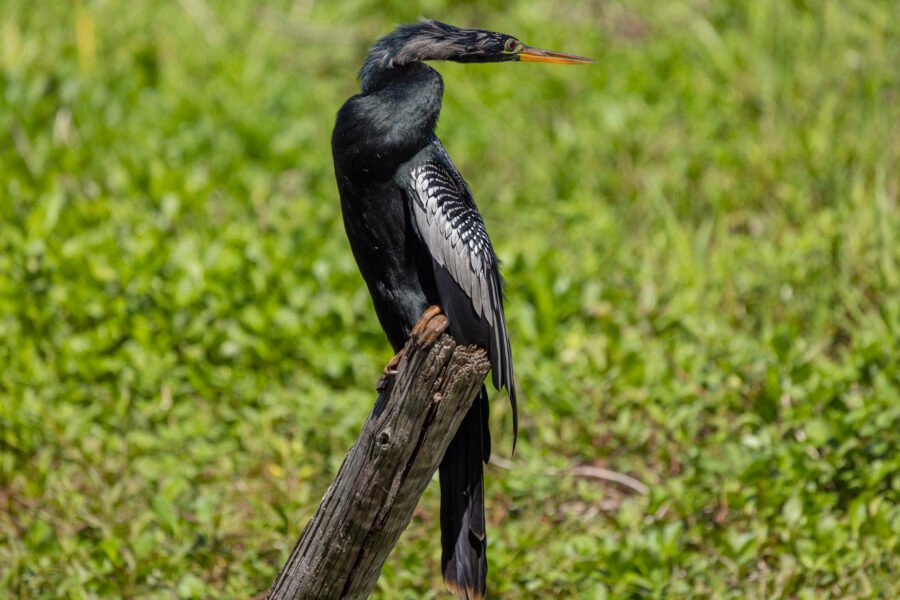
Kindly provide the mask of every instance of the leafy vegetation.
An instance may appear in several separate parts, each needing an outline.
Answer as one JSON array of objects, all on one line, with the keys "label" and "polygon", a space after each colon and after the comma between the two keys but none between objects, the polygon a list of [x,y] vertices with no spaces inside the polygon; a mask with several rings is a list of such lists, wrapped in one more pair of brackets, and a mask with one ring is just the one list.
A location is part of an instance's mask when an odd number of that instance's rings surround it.
[{"label": "leafy vegetation", "polygon": [[[354,75],[369,44],[396,24],[426,16],[513,33],[535,45],[597,57],[595,67],[440,64],[447,90],[439,133],[476,194],[506,272],[509,322],[523,404],[519,450],[510,458],[511,418],[504,397],[492,402],[496,453],[510,468],[487,467],[490,583],[494,597],[870,598],[900,596],[900,213],[898,207],[900,139],[900,23],[894,2],[789,0],[478,3],[290,2],[32,2],[3,0],[0,12],[0,586],[14,598],[226,598],[251,596],[267,588],[366,418],[379,370],[390,355],[343,234],[328,145],[334,112],[356,88]],[[385,568],[377,593],[382,598],[441,597],[436,483]],[[647,495],[586,474],[577,464],[630,474],[648,487]]]}]

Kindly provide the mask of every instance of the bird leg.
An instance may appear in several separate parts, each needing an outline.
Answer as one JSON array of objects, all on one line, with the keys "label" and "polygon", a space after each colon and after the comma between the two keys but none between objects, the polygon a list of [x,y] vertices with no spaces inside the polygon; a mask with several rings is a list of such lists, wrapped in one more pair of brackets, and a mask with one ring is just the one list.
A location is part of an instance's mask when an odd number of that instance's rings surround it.
[{"label": "bird leg", "polygon": [[419,345],[430,346],[434,344],[440,336],[447,328],[448,322],[440,307],[436,305],[432,305],[423,313],[419,320],[412,329],[411,336]]},{"label": "bird leg", "polygon": [[[448,323],[439,306],[434,305],[425,310],[418,322],[413,327],[410,335],[420,346],[432,346],[447,328]],[[405,347],[394,355],[385,366],[381,377],[376,384],[376,391],[382,391],[386,388],[390,381],[397,373],[397,369],[405,353]]]}]

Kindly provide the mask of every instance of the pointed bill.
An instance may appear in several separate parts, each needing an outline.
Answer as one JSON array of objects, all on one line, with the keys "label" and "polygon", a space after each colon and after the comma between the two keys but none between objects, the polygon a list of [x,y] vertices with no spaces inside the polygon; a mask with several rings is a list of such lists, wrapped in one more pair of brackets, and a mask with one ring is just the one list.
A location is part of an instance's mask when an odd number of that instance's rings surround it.
[{"label": "pointed bill", "polygon": [[520,61],[531,62],[540,62],[558,64],[590,64],[596,62],[592,59],[580,56],[526,46],[518,55]]}]

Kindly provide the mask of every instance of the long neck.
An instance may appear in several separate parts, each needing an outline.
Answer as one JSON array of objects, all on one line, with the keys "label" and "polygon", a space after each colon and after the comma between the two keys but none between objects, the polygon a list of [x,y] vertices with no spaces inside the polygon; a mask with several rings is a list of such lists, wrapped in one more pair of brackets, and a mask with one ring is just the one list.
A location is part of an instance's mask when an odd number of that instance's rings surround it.
[{"label": "long neck", "polygon": [[352,98],[339,112],[333,138],[334,157],[346,169],[364,176],[388,177],[396,168],[426,146],[433,137],[442,102],[443,82],[438,72],[419,61],[400,66],[386,67],[371,71],[362,93]]},{"label": "long neck", "polygon": [[373,112],[372,118],[377,121],[382,121],[386,128],[400,130],[406,135],[412,135],[420,129],[433,133],[441,109],[443,93],[443,80],[437,71],[422,62],[413,62],[406,65],[380,69],[370,72],[369,86],[363,89],[361,96]]}]

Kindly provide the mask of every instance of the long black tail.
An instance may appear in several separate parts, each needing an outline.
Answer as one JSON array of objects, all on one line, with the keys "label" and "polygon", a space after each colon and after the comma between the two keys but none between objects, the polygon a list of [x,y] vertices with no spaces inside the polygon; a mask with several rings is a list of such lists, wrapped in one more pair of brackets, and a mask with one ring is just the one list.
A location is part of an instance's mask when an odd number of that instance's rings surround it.
[{"label": "long black tail", "polygon": [[481,390],[448,448],[440,466],[442,567],[444,581],[458,598],[471,600],[484,598],[486,589],[487,562],[486,557],[486,537],[484,503],[483,464],[490,457],[490,441],[488,425],[488,401],[486,389],[483,385]]}]

